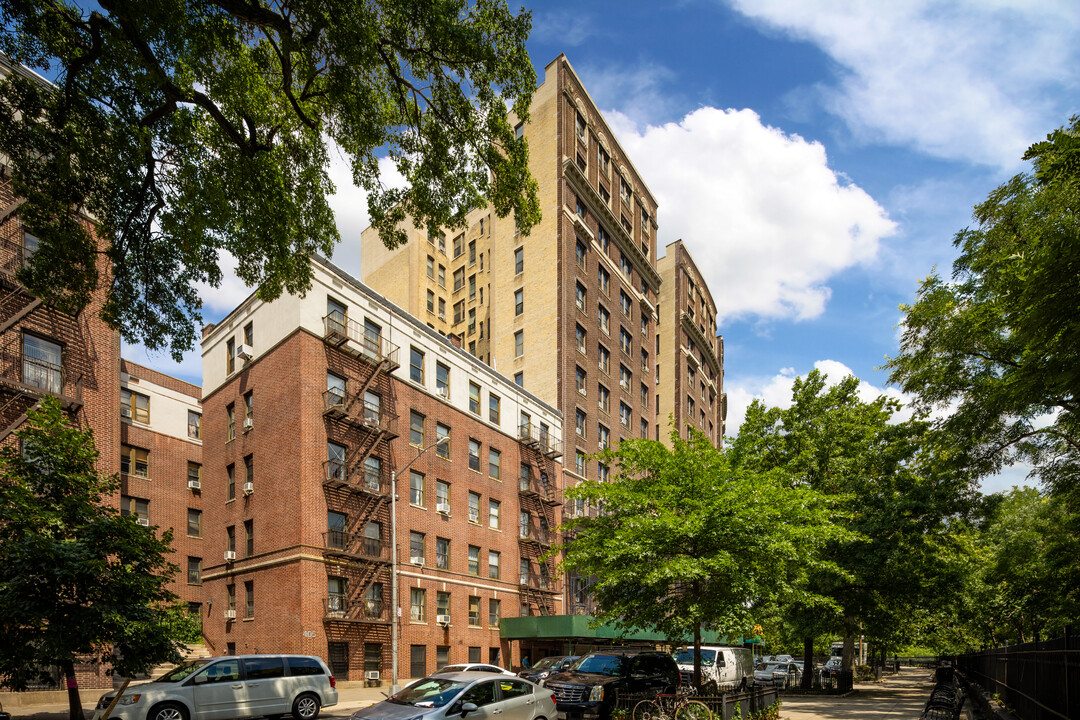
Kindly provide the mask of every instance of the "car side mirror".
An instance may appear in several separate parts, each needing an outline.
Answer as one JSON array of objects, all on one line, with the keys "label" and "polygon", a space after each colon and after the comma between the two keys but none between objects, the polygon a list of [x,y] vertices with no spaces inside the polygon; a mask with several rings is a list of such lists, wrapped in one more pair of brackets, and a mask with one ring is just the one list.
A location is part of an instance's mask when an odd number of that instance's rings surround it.
[{"label": "car side mirror", "polygon": [[193,678],[192,682],[196,685],[205,684],[208,680],[208,676],[204,674],[200,673]]},{"label": "car side mirror", "polygon": [[469,713],[476,711],[478,707],[475,703],[469,702],[465,702],[461,707],[461,716],[464,717]]}]

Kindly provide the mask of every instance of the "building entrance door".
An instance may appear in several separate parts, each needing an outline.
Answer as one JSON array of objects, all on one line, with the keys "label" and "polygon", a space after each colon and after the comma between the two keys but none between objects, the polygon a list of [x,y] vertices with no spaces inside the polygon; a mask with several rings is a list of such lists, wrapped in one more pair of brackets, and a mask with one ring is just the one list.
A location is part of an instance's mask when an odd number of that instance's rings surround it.
[{"label": "building entrance door", "polygon": [[349,680],[349,646],[347,642],[330,642],[328,648],[328,664],[331,672],[336,680]]}]

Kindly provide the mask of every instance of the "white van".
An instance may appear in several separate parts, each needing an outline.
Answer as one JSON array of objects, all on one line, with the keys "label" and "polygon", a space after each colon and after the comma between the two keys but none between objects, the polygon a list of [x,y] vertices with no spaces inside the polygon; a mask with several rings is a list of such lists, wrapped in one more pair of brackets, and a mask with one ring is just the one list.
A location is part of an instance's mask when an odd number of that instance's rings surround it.
[{"label": "white van", "polygon": [[[181,665],[152,682],[128,687],[120,697],[109,716],[111,720],[221,720],[264,715],[272,720],[290,712],[295,720],[316,720],[321,708],[337,704],[338,698],[335,681],[325,663],[319,657],[290,655],[247,655],[198,659]],[[112,691],[101,696],[96,708],[104,712],[117,693]]]},{"label": "white van", "polygon": [[[702,691],[708,694],[716,694],[724,691],[739,689],[754,685],[754,669],[752,651],[746,648],[722,646],[700,646]],[[679,668],[683,685],[692,685],[694,668],[694,647],[678,648],[674,655]]]}]

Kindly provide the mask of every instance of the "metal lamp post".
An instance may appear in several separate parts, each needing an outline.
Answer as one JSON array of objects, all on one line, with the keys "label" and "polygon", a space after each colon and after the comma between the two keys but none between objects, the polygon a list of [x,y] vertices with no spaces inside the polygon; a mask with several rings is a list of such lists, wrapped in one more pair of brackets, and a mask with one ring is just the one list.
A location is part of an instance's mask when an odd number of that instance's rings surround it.
[{"label": "metal lamp post", "polygon": [[[395,694],[398,690],[398,645],[400,614],[398,591],[398,553],[397,549],[396,478],[399,471],[391,470],[391,564],[392,586],[391,590],[392,614],[391,622],[392,632],[392,657],[391,684],[390,693]],[[451,437],[447,434],[419,451],[399,472],[404,473],[415,461],[432,448],[449,441]]]}]

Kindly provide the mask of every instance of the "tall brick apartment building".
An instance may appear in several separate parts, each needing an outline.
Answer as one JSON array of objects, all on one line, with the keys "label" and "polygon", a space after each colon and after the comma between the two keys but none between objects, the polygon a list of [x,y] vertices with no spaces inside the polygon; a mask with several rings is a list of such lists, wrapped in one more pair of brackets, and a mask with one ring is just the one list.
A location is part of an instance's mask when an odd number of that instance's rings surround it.
[{"label": "tall brick apartment building", "polygon": [[[443,663],[479,660],[511,664],[511,648],[499,638],[499,618],[563,612],[552,561],[540,562],[558,518],[560,413],[323,259],[314,258],[315,282],[304,298],[285,296],[267,305],[253,296],[204,334],[202,513],[204,526],[202,573],[205,634],[213,652],[306,652],[327,657],[338,678],[390,677],[391,601],[391,473],[412,463],[397,480],[397,542],[399,549],[400,677],[419,677]],[[429,448],[447,434],[449,442]]]},{"label": "tall brick apartment building", "polygon": [[667,245],[665,254],[656,265],[663,280],[659,297],[656,342],[656,398],[657,416],[656,439],[669,443],[668,422],[672,418],[685,438],[689,424],[703,432],[719,447],[723,440],[727,410],[727,396],[723,389],[723,371],[724,351],[723,338],[717,335],[716,307],[708,286],[681,239]]}]

